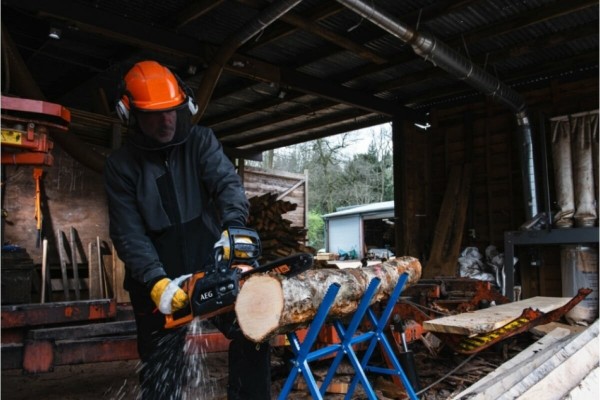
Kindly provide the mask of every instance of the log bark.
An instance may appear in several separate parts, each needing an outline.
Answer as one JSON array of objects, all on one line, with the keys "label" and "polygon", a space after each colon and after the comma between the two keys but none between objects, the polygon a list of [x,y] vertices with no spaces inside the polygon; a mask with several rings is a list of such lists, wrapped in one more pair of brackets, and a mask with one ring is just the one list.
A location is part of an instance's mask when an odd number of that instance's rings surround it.
[{"label": "log bark", "polygon": [[407,271],[409,275],[406,285],[416,284],[421,275],[421,263],[414,257],[401,257],[377,265],[361,268],[333,269],[312,269],[292,278],[287,278],[274,274],[254,275],[244,282],[236,301],[235,310],[238,322],[244,335],[249,339],[257,343],[264,342],[275,335],[293,331],[306,326],[312,321],[330,285],[337,282],[341,286],[330,312],[328,318],[342,318],[353,313],[372,279],[376,277],[380,278],[381,282],[373,299],[373,303],[384,300],[390,296],[401,274]]}]

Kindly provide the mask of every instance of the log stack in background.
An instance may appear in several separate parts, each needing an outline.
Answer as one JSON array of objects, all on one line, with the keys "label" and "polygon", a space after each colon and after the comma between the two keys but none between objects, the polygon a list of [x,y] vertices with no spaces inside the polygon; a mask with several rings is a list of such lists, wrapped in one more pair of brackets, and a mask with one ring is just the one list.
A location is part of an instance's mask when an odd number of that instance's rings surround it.
[{"label": "log stack in background", "polygon": [[282,200],[277,200],[277,195],[272,193],[268,193],[263,195],[250,198],[250,213],[248,221],[248,227],[255,229],[261,239],[262,253],[259,263],[262,264],[290,255],[298,253],[309,253],[314,255],[316,252],[314,248],[305,245],[307,229],[300,227],[292,226],[290,221],[283,218],[283,215],[296,209],[297,205],[291,202]]}]

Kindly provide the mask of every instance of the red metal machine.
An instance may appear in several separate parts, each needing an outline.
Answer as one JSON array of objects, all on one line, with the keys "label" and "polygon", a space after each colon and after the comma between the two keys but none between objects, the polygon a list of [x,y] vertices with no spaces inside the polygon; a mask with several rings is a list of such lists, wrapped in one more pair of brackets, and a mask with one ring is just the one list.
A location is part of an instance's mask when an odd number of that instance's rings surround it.
[{"label": "red metal machine", "polygon": [[64,132],[68,131],[70,120],[70,111],[64,107],[57,104],[42,101],[12,97],[2,96],[1,132],[0,142],[2,146],[1,165],[31,165],[36,166],[33,171],[33,176],[36,188],[35,209],[36,228],[39,236],[41,232],[42,224],[41,192],[40,188],[43,175],[42,166],[51,166],[54,160],[51,151],[55,145],[49,136],[51,131],[57,131]]},{"label": "red metal machine", "polygon": [[53,130],[67,132],[70,121],[70,112],[65,107],[52,103],[28,99],[2,96],[1,133],[1,141],[3,148],[0,162],[5,165],[43,165],[50,166],[54,163],[50,152],[54,146],[48,135]]}]

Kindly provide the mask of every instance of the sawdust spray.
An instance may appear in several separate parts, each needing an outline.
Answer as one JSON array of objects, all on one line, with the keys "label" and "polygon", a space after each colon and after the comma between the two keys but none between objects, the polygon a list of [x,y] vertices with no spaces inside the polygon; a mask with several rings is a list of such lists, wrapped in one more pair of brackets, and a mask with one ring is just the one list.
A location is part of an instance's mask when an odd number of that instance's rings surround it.
[{"label": "sawdust spray", "polygon": [[184,369],[186,385],[184,392],[183,400],[190,400],[194,399],[205,400],[216,399],[217,387],[216,381],[211,377],[207,363],[207,356],[206,351],[208,339],[203,339],[203,343],[199,343],[199,340],[193,338],[202,334],[202,324],[200,318],[194,318],[189,325],[188,332],[188,338],[185,345],[185,367]]},{"label": "sawdust spray", "polygon": [[[223,390],[219,391],[216,378],[211,377],[206,353],[207,339],[202,341],[197,338],[202,335],[203,325],[199,319],[195,318],[189,325],[183,341],[184,345],[182,350],[182,336],[170,335],[162,338],[159,344],[159,350],[153,363],[154,367],[150,370],[147,364],[141,362],[137,364],[136,373],[149,383],[152,398],[158,398],[166,400],[212,400],[218,398]],[[125,380],[118,389],[111,388],[105,392],[105,398],[115,400],[122,400],[134,398],[140,400],[144,398],[141,387],[138,382],[132,383]],[[175,381],[175,385],[166,383]]]}]

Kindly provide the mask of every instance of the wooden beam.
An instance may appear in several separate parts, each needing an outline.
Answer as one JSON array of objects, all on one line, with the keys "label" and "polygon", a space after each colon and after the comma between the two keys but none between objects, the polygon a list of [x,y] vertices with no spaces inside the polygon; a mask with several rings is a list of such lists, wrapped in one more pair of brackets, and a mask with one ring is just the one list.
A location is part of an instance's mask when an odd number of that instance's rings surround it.
[{"label": "wooden beam", "polygon": [[[371,114],[365,110],[349,109],[340,113],[337,113],[332,116],[314,118],[302,123],[289,128],[288,127],[277,130],[273,130],[264,132],[260,132],[256,134],[246,133],[241,133],[235,136],[232,145],[234,144],[238,147],[254,143],[258,141],[267,140],[278,140],[281,135],[289,135],[310,130],[319,128],[324,125],[333,124],[349,120],[351,120]],[[226,138],[221,138],[217,133],[217,135],[223,143],[230,143]]]},{"label": "wooden beam", "polygon": [[[402,21],[418,28],[421,24],[425,23],[429,20],[451,12],[456,12],[466,8],[479,0],[465,0],[461,1],[443,0],[428,6],[411,10],[402,15]],[[335,45],[331,45],[321,46],[310,54],[307,58],[303,58],[301,63],[290,66],[294,68],[297,68],[314,63],[323,58],[330,57],[336,50]],[[389,35],[382,31],[370,30],[361,34],[361,46],[371,42],[377,42]],[[362,76],[371,74],[380,70],[382,68],[377,64],[370,64],[364,67],[365,72],[360,74]],[[410,59],[414,59],[414,55],[411,51],[407,49],[406,53],[410,53]],[[345,82],[340,78],[339,80],[336,75],[336,81]],[[392,61],[388,61],[388,66],[395,63]]]},{"label": "wooden beam", "polygon": [[85,6],[74,1],[66,0],[58,2],[49,2],[41,0],[32,0],[25,2],[14,0],[7,0],[5,3],[18,8],[23,8],[61,20],[65,20],[82,31],[90,32],[131,46],[151,49],[155,51],[176,56],[190,58],[204,62],[209,62],[216,46],[206,44],[188,36],[179,35],[173,32],[126,18],[94,8]]},{"label": "wooden beam", "polygon": [[517,17],[491,24],[486,24],[477,29],[469,31],[464,37],[453,39],[468,43],[481,41],[484,38],[494,37],[506,34],[538,24],[592,7],[598,7],[598,0],[571,0],[567,2],[561,1],[533,9],[529,13],[523,14],[519,14]]},{"label": "wooden beam", "polygon": [[[532,23],[531,21],[537,18],[537,22],[541,22],[596,5],[598,1],[586,0],[578,0],[575,2],[563,2],[555,3],[532,10],[527,16],[521,18],[521,23],[528,25]],[[474,43],[497,36],[500,32],[507,33],[513,30],[522,28],[522,26],[518,26],[515,19],[508,19],[492,25],[486,25],[477,31],[477,34],[468,33],[467,36],[459,35],[444,38],[444,42],[450,46],[455,47],[463,47],[465,42],[468,44]],[[409,50],[391,59],[389,63],[381,66],[375,65],[368,65],[359,67],[341,74],[337,74],[335,81],[339,83],[346,83],[358,78],[410,61],[417,57],[412,51]],[[410,18],[404,18],[401,20],[410,22]],[[437,15],[433,13],[432,17]]]},{"label": "wooden beam", "polygon": [[[477,55],[473,55],[472,60],[474,64],[484,67],[490,65],[503,59],[527,55],[533,52],[538,52],[543,50],[550,51],[554,47],[560,44],[590,36],[598,33],[598,26],[590,25],[571,31],[554,34],[540,38],[509,48],[504,48],[495,52]],[[424,81],[440,78],[447,77],[455,79],[446,72],[428,63],[429,68],[415,73],[405,75],[399,78],[379,83],[368,92],[372,93],[376,93],[398,89],[410,85],[418,85]]]},{"label": "wooden beam", "polygon": [[[584,37],[597,31],[597,27],[591,25],[587,27],[565,33],[561,33],[547,37],[539,38],[534,41],[517,46],[516,48],[504,49],[497,52],[487,54],[474,60],[475,63],[483,64],[487,60],[488,62],[505,57],[512,56],[516,53],[521,54],[528,51],[539,50],[539,46],[550,45],[554,46],[567,41],[576,39],[580,37]],[[410,84],[414,85],[424,80],[433,79],[437,77],[445,77],[447,73],[433,67],[431,68],[414,74],[410,74],[396,80],[385,82],[370,90],[375,93],[388,90],[392,90]],[[402,57],[403,61],[415,56]],[[260,110],[260,106],[252,107]],[[269,123],[265,120],[264,125]]]},{"label": "wooden beam", "polygon": [[[273,42],[297,32],[300,28],[286,24],[280,24],[278,27],[274,25],[270,27],[269,31],[262,34],[258,40],[246,43],[242,48],[242,53],[244,53],[248,50],[258,48],[269,43]],[[307,20],[316,22],[334,15],[346,9],[344,6],[334,2],[327,2],[311,10],[311,13],[306,15],[302,15],[303,18]],[[257,9],[262,9],[268,5],[268,2],[257,0],[236,0],[239,2],[247,6]]]},{"label": "wooden beam", "polygon": [[376,64],[383,64],[387,62],[385,58],[379,55],[365,47],[350,40],[341,35],[337,34],[326,29],[317,23],[291,14],[285,14],[281,19],[286,22],[322,38],[340,47],[350,51],[367,60]]},{"label": "wooden beam", "polygon": [[235,119],[255,114],[262,114],[269,113],[269,109],[280,105],[287,102],[296,102],[303,97],[307,96],[307,94],[290,91],[285,97],[284,99],[276,98],[270,98],[266,100],[250,104],[246,106],[240,107],[235,110],[225,112],[206,119],[202,119],[202,123],[208,126],[215,127],[221,123],[225,123]]},{"label": "wooden beam", "polygon": [[[248,132],[293,119],[293,115],[297,115],[298,118],[306,119],[307,110],[311,111],[312,115],[316,116],[318,112],[337,105],[339,106],[339,103],[327,100],[322,100],[320,99],[314,102],[302,104],[293,109],[286,109],[281,112],[274,111],[271,113],[272,117],[258,120],[253,122],[244,122],[234,128],[219,130],[219,138],[223,138],[229,136],[236,135],[244,132]],[[261,110],[261,112],[268,112],[265,110]]]},{"label": "wooden beam", "polygon": [[[531,76],[537,77],[540,71],[544,71],[549,75],[575,68],[580,65],[598,65],[598,51],[597,50],[577,56],[541,64],[537,64],[527,68],[520,68],[517,72],[511,71],[507,71],[498,78],[508,84],[524,80]],[[427,104],[434,104],[448,98],[457,96],[464,97],[470,94],[483,96],[484,95],[464,85],[464,83],[460,83],[448,87],[434,94],[430,93],[425,94],[405,100],[406,104],[418,105]]]},{"label": "wooden beam", "polygon": [[[331,7],[324,12],[322,10],[310,16],[305,17],[293,12],[289,12],[281,16],[280,20],[293,26],[320,37],[325,40],[347,50],[348,50],[369,61],[380,65],[388,61],[369,49],[341,35],[331,31],[318,24],[318,20],[343,10],[342,6],[338,5],[334,8]],[[261,9],[265,7],[269,4],[267,2],[246,0],[242,2],[248,4],[255,8]]]},{"label": "wooden beam", "polygon": [[390,116],[400,116],[413,121],[425,121],[424,115],[407,107],[348,88],[336,85],[294,70],[285,68],[280,68],[274,65],[239,55],[234,55],[225,68],[228,72],[267,82],[274,82],[284,86],[288,86],[299,91],[312,94],[342,103],[354,106],[368,111],[380,113]]},{"label": "wooden beam", "polygon": [[287,146],[303,142],[317,139],[351,131],[370,127],[384,123],[389,122],[389,119],[381,116],[372,116],[371,118],[363,119],[358,121],[354,120],[332,126],[323,125],[322,129],[303,132],[301,134],[289,135],[284,134],[278,137],[271,136],[252,143],[241,147],[247,149],[251,149],[255,151],[263,151]]},{"label": "wooden beam", "polygon": [[183,10],[179,12],[175,19],[175,27],[180,28],[192,21],[200,17],[209,12],[213,9],[220,5],[224,0],[200,0],[194,2],[187,7]]}]

